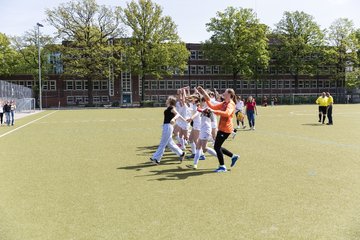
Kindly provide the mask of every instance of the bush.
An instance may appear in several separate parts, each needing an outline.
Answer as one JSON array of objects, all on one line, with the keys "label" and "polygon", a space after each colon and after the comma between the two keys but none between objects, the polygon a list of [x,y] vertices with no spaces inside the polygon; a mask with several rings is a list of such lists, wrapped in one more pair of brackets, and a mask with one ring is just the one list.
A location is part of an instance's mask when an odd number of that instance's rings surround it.
[{"label": "bush", "polygon": [[117,101],[115,102],[114,102],[110,105],[113,107],[119,107],[120,105],[121,104]]},{"label": "bush", "polygon": [[156,102],[152,101],[147,100],[140,103],[141,108],[142,107],[154,107],[155,103]]}]

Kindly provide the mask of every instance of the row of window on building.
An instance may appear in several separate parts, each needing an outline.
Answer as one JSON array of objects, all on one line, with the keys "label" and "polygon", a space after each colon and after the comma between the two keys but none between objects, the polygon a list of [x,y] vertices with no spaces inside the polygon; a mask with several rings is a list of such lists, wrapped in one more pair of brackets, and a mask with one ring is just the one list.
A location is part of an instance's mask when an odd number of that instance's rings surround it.
[{"label": "row of window on building", "polygon": [[[184,73],[184,75],[232,75],[232,72],[228,71],[224,68],[218,65],[189,65],[185,68]],[[291,72],[289,68],[280,68],[280,69],[275,66],[270,66],[269,68],[265,69],[263,69],[259,67],[257,69],[257,73],[260,74],[267,74],[271,75],[284,74],[290,74]],[[317,71],[319,75],[324,75],[335,74],[337,70],[336,69],[335,67],[325,66],[320,66],[322,67],[318,67],[318,71]],[[179,75],[180,71],[175,71],[175,75]]]},{"label": "row of window on building", "polygon": [[[87,104],[88,102],[88,96],[67,96],[67,103],[68,105],[81,104]],[[109,101],[109,96],[93,96],[93,102],[96,103],[100,104],[103,103],[108,103]]]},{"label": "row of window on building", "polygon": [[[231,80],[173,80],[153,80],[145,82],[145,89],[158,90],[175,90],[187,86],[193,88],[197,86],[202,86],[207,89],[219,89],[234,88],[233,81]],[[258,81],[258,89],[286,89],[295,88],[295,80],[266,80],[264,81]],[[328,80],[299,80],[299,88],[309,89],[312,88],[335,88],[335,82]],[[236,89],[256,89],[255,81],[238,80],[236,84]]]}]

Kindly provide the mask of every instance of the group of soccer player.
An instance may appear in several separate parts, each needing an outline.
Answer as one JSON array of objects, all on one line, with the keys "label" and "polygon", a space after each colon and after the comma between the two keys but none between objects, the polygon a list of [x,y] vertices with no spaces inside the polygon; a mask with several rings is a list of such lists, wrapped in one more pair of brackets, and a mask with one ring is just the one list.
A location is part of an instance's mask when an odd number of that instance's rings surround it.
[{"label": "group of soccer player", "polygon": [[332,114],[334,101],[333,98],[329,92],[323,92],[317,99],[315,103],[319,105],[319,122],[323,124],[325,124],[326,117],[327,115],[328,121],[327,125],[333,125],[333,121]]},{"label": "group of soccer player", "polygon": [[[167,107],[164,113],[164,121],[162,135],[159,147],[150,159],[154,164],[160,164],[161,159],[167,145],[177,156],[178,154],[181,163],[185,158],[193,159],[193,164],[187,166],[194,169],[198,169],[199,160],[205,160],[205,152],[218,158],[219,165],[215,172],[226,172],[227,170],[224,159],[224,155],[228,156],[231,160],[230,166],[234,167],[240,156],[235,154],[223,147],[224,142],[230,135],[234,138],[238,129],[240,128],[240,122],[242,128],[247,128],[244,122],[245,110],[248,117],[250,130],[255,130],[255,114],[257,114],[256,103],[252,97],[248,97],[246,104],[240,96],[236,96],[234,89],[227,89],[223,94],[219,94],[216,90],[206,90],[201,87],[197,87],[192,90],[188,87],[178,89],[176,97],[170,96],[166,102]],[[188,144],[191,148],[191,155],[185,156],[186,147]],[[237,128],[233,127],[233,118],[236,114]],[[209,146],[208,142],[212,143],[211,147]],[[177,140],[177,145],[173,139]],[[219,118],[219,124],[218,122],[217,115]]]}]

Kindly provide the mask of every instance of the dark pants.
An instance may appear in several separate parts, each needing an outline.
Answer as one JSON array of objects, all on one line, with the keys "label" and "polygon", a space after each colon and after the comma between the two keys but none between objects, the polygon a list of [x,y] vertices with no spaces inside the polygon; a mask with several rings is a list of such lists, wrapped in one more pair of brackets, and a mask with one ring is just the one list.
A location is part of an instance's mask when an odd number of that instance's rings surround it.
[{"label": "dark pants", "polygon": [[0,113],[0,124],[3,124],[3,113]]},{"label": "dark pants", "polygon": [[216,151],[219,163],[219,165],[224,165],[224,159],[223,154],[225,154],[227,156],[232,157],[233,155],[231,152],[226,149],[222,147],[222,145],[226,139],[227,139],[230,134],[231,133],[227,133],[220,131],[218,131],[215,139],[214,150]]},{"label": "dark pants", "polygon": [[246,111],[249,123],[249,127],[254,127],[255,125],[255,114],[254,110],[248,110]]},{"label": "dark pants", "polygon": [[329,123],[329,124],[333,124],[332,113],[332,108],[334,107],[330,106],[329,106],[327,110],[327,115]]}]

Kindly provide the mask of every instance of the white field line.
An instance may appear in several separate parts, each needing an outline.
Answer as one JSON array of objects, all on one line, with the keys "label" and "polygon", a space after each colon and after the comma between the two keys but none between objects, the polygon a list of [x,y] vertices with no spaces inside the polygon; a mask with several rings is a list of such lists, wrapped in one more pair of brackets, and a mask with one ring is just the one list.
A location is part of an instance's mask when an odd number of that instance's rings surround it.
[{"label": "white field line", "polygon": [[40,120],[53,114],[57,112],[59,110],[52,112],[43,116],[39,118],[29,122],[24,125],[21,126],[16,128],[1,135],[0,134],[0,138],[4,137],[8,135],[25,127],[31,124]]}]

